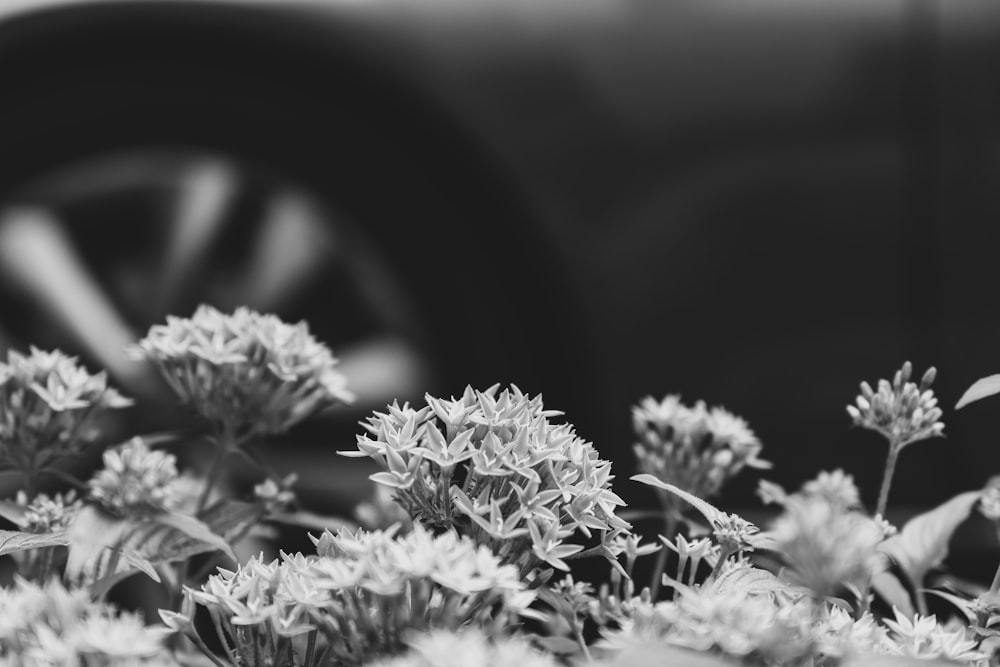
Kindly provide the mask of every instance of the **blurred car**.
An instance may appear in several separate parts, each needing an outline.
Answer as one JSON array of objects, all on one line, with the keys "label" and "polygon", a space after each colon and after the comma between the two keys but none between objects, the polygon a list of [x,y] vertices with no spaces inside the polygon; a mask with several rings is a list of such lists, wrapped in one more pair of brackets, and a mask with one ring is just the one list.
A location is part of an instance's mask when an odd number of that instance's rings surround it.
[{"label": "blurred car", "polygon": [[[22,2],[0,24],[0,200],[10,212],[0,230],[0,265],[6,266],[2,327],[12,344],[59,345],[108,366],[110,344],[173,313],[188,314],[198,302],[267,307],[290,319],[306,317],[337,352],[370,351],[351,379],[366,384],[358,410],[299,434],[298,466],[349,441],[357,420],[389,394],[417,400],[424,390],[453,394],[466,386],[513,382],[559,409],[626,475],[632,472],[629,407],[643,396],[672,393],[723,405],[748,419],[777,465],[770,478],[793,487],[824,469],[844,467],[873,504],[886,450],[875,434],[850,430],[846,412],[860,381],[888,377],[906,360],[940,369],[937,391],[948,408],[972,381],[1000,367],[1000,320],[991,294],[1000,154],[996,141],[999,10],[989,3],[936,0],[675,0],[671,2],[275,2]],[[981,484],[1000,467],[990,425],[999,407],[985,402],[958,414],[946,410],[947,439],[914,445],[901,459],[892,499],[900,518]],[[331,465],[304,482],[326,493],[358,494],[365,478]],[[752,508],[755,478],[737,480],[724,502]],[[964,541],[966,551],[992,548],[992,530],[980,525]],[[83,312],[105,312],[107,328],[86,329]],[[141,381],[122,366],[115,379],[140,391]],[[31,248],[52,254],[53,262],[26,261]],[[75,265],[57,281],[49,273]]]}]

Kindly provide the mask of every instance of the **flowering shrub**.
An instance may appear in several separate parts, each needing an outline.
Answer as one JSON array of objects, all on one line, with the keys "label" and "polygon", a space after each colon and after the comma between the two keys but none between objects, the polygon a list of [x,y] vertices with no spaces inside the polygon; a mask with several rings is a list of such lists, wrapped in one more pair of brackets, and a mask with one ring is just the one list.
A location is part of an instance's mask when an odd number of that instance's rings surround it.
[{"label": "flowering shrub", "polygon": [[[21,489],[0,504],[0,556],[10,556],[18,574],[0,593],[0,665],[138,665],[446,667],[459,664],[509,667],[689,665],[850,666],[908,664],[1000,665],[1000,572],[989,587],[960,584],[929,590],[928,574],[942,563],[952,534],[975,508],[1000,523],[1000,483],[963,493],[895,528],[883,519],[898,456],[912,443],[943,434],[942,412],[932,390],[934,368],[915,384],[909,362],[874,391],[866,382],[848,412],[852,423],[885,436],[889,450],[877,506],[869,512],[851,475],[842,470],[821,471],[794,493],[760,479],[760,498],[775,511],[765,526],[718,508],[711,501],[734,475],[771,466],[760,458],[762,444],[742,418],[700,402],[689,408],[676,396],[645,399],[633,409],[635,481],[653,489],[660,505],[652,510],[624,510],[609,463],[554,410],[516,388],[466,389],[458,399],[429,396],[421,407],[395,403],[367,418],[349,456],[368,457],[376,464],[372,499],[355,508],[362,529],[345,519],[317,516],[299,508],[294,475],[278,478],[263,464],[252,492],[241,498],[216,484],[227,456],[240,454],[259,464],[248,443],[280,433],[321,410],[352,400],[331,352],[299,326],[245,309],[226,315],[205,305],[189,319],[175,318],[153,328],[131,353],[159,370],[182,404],[201,417],[215,455],[204,470],[181,469],[165,438],[139,436],[104,450],[102,467],[85,481],[52,464],[83,452],[103,411],[129,406],[100,373],[93,376],[60,352],[11,353],[0,367],[0,465],[21,477]],[[238,558],[236,548],[277,522],[310,527],[315,552]],[[106,597],[124,578],[146,577],[163,590],[159,624],[106,602]],[[607,561],[607,579],[593,582],[574,579],[573,562],[591,556]],[[975,382],[957,407],[1000,392],[1000,375]],[[64,492],[38,493],[44,474],[67,483]],[[950,604],[954,613],[929,613],[929,591]],[[656,538],[644,540],[625,518],[647,522]],[[636,577],[654,553],[649,586]]]}]

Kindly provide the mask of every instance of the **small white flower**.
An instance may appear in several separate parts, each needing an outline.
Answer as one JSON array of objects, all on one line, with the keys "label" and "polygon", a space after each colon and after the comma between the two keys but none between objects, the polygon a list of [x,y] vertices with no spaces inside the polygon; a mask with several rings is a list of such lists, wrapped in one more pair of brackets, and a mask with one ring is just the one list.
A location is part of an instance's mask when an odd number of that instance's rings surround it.
[{"label": "small white flower", "polygon": [[175,456],[158,450],[151,450],[142,439],[137,437],[118,447],[107,450],[103,453],[104,468],[96,473],[89,482],[90,495],[109,511],[121,516],[163,511],[172,503],[173,486],[178,478]]},{"label": "small white flower", "polygon": [[[633,408],[633,427],[637,440],[633,447],[640,472],[653,475],[659,479],[701,497],[707,498],[717,494],[724,484],[746,467],[767,468],[771,465],[758,457],[762,447],[759,440],[743,419],[719,407],[709,408],[701,401],[690,407],[684,405],[676,395],[668,395],[660,402],[649,396]],[[662,495],[662,501],[672,508],[672,498]]]},{"label": "small white flower", "polygon": [[823,471],[814,479],[803,485],[802,494],[809,496],[819,496],[825,499],[833,506],[845,509],[855,509],[861,506],[860,493],[853,480],[853,476],[845,474],[841,468],[831,472]]},{"label": "small white flower", "polygon": [[790,496],[785,505],[785,512],[773,522],[769,535],[792,568],[789,574],[795,582],[809,587],[820,597],[832,594],[837,586],[848,583],[860,584],[869,574],[870,564],[877,546],[883,539],[882,529],[873,521],[859,512],[849,511],[821,496]]},{"label": "small white flower", "polygon": [[46,467],[61,457],[79,453],[92,438],[91,426],[100,415],[108,410],[128,407],[133,403],[109,387],[104,372],[92,375],[78,365],[76,358],[68,356],[59,351],[45,352],[32,347],[28,356],[12,350],[8,352],[7,364],[0,362],[0,465],[33,472]]}]

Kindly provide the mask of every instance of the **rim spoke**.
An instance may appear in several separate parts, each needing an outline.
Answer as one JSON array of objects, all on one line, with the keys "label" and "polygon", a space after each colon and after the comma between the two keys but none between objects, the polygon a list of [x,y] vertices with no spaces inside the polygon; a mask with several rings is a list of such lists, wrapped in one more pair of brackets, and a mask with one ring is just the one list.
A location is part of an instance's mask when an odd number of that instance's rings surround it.
[{"label": "rim spoke", "polygon": [[168,236],[161,273],[155,287],[149,317],[153,322],[183,303],[202,275],[213,243],[224,226],[229,208],[239,187],[239,178],[234,168],[220,160],[203,159],[194,163],[182,171],[177,195],[168,225]]},{"label": "rim spoke", "polygon": [[254,237],[250,255],[244,266],[233,297],[234,305],[245,304],[260,310],[274,310],[305,288],[318,272],[327,268],[337,259],[334,230],[308,198],[293,190],[287,189],[276,192],[268,202],[263,219]]},{"label": "rim spoke", "polygon": [[136,340],[135,334],[116,309],[94,277],[81,260],[66,233],[62,222],[53,215],[41,209],[19,208],[6,211],[0,217],[0,268],[12,283],[28,294],[50,319],[58,323],[84,349],[104,366],[119,384],[134,391],[144,384],[142,367],[124,357],[124,347]]}]

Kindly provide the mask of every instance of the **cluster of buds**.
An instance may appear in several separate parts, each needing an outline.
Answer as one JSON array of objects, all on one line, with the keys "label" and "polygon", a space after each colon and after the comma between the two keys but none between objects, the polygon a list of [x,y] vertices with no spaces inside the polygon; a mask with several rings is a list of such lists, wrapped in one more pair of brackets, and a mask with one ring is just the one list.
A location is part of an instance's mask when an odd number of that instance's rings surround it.
[{"label": "cluster of buds", "polygon": [[14,468],[25,472],[30,478],[64,456],[77,453],[95,437],[92,429],[97,418],[107,410],[128,407],[133,403],[108,386],[105,372],[92,375],[78,364],[76,358],[67,356],[59,351],[47,352],[32,348],[28,356],[9,350],[7,363],[0,362],[0,466]]},{"label": "cluster of buds", "polygon": [[22,531],[38,534],[62,532],[66,530],[76,513],[82,505],[82,501],[76,497],[75,491],[71,490],[64,494],[56,494],[52,496],[45,494],[40,494],[29,500],[23,490],[16,495],[16,503],[24,509],[23,520],[17,523]]},{"label": "cluster of buds", "polygon": [[336,361],[327,347],[312,337],[304,321],[292,326],[271,315],[265,315],[241,307],[229,316],[209,306],[203,305],[189,318],[168,317],[166,325],[154,325],[146,337],[129,350],[134,359],[150,361],[159,371],[181,402],[212,424],[218,431],[241,437],[259,434],[283,433],[300,421],[332,405],[351,402],[354,398],[346,388],[346,378],[335,369]]},{"label": "cluster of buds", "polygon": [[107,510],[117,516],[141,516],[166,510],[174,504],[175,492],[174,487],[178,479],[175,455],[149,448],[143,439],[137,437],[120,446],[106,450],[103,454],[104,467],[95,473],[88,483],[90,497],[98,502]]},{"label": "cluster of buds", "polygon": [[866,382],[861,383],[861,394],[856,399],[856,405],[848,405],[847,410],[855,425],[879,432],[897,449],[917,441],[943,435],[944,424],[940,421],[942,414],[931,386],[936,376],[936,369],[932,367],[925,372],[919,384],[910,381],[913,366],[907,361],[895,374],[892,383],[884,379],[879,380],[877,392]]},{"label": "cluster of buds", "polygon": [[297,475],[292,473],[277,481],[270,477],[253,487],[253,495],[256,502],[260,504],[267,514],[282,512],[286,511],[296,503],[297,498],[293,488],[297,480]]},{"label": "cluster of buds", "polygon": [[371,476],[373,480],[394,490],[395,497],[413,518],[436,529],[453,527],[498,554],[503,562],[515,564],[523,575],[544,564],[567,571],[566,558],[584,551],[584,545],[567,541],[571,536],[598,537],[599,545],[592,547],[617,564],[609,546],[616,537],[629,530],[630,525],[614,513],[625,502],[611,490],[611,463],[600,458],[594,446],[578,437],[570,424],[553,424],[548,419],[561,413],[545,409],[540,396],[530,398],[515,387],[498,392],[498,384],[483,392],[467,388],[461,398],[449,400],[426,396],[427,405],[419,409],[392,404],[385,413],[375,413],[364,426],[368,433],[357,437],[358,450],[340,453],[349,456],[369,456],[384,470]]},{"label": "cluster of buds", "polygon": [[292,652],[306,657],[303,665],[360,665],[375,657],[403,652],[409,633],[434,629],[454,630],[473,625],[490,634],[500,634],[534,599],[534,594],[526,590],[514,567],[502,564],[487,549],[450,531],[435,537],[418,525],[406,537],[397,537],[390,532],[326,532],[316,540],[317,556],[287,555],[268,564],[255,557],[235,571],[220,570],[198,591],[187,589],[189,615],[166,614],[165,620],[175,628],[192,633],[190,622],[194,604],[205,606],[220,631],[220,637],[232,665],[249,666],[280,664]]},{"label": "cluster of buds", "polygon": [[119,613],[108,605],[92,601],[86,589],[67,590],[56,580],[49,580],[43,587],[18,578],[13,587],[0,590],[0,662],[6,665],[81,665],[100,667],[165,667],[178,664],[165,652],[164,639],[169,630],[147,626],[139,615]]},{"label": "cluster of buds", "polygon": [[[20,531],[36,534],[64,533],[83,504],[73,490],[66,493],[50,496],[46,494],[39,494],[29,501],[26,494],[22,491],[17,493],[16,502],[23,510],[23,515],[12,518]],[[11,556],[17,565],[18,575],[30,581],[44,581],[54,574],[62,572],[66,561],[66,550],[59,546],[46,546],[12,553]]]},{"label": "cluster of buds", "polygon": [[[708,408],[704,402],[699,401],[692,407],[685,406],[677,395],[668,395],[660,402],[649,396],[633,409],[633,426],[637,440],[634,446],[640,472],[651,475],[705,499],[717,494],[723,485],[745,467],[768,468],[770,464],[758,458],[762,445],[745,421],[720,407]],[[669,510],[674,502],[665,494],[660,494],[661,500]]]}]

